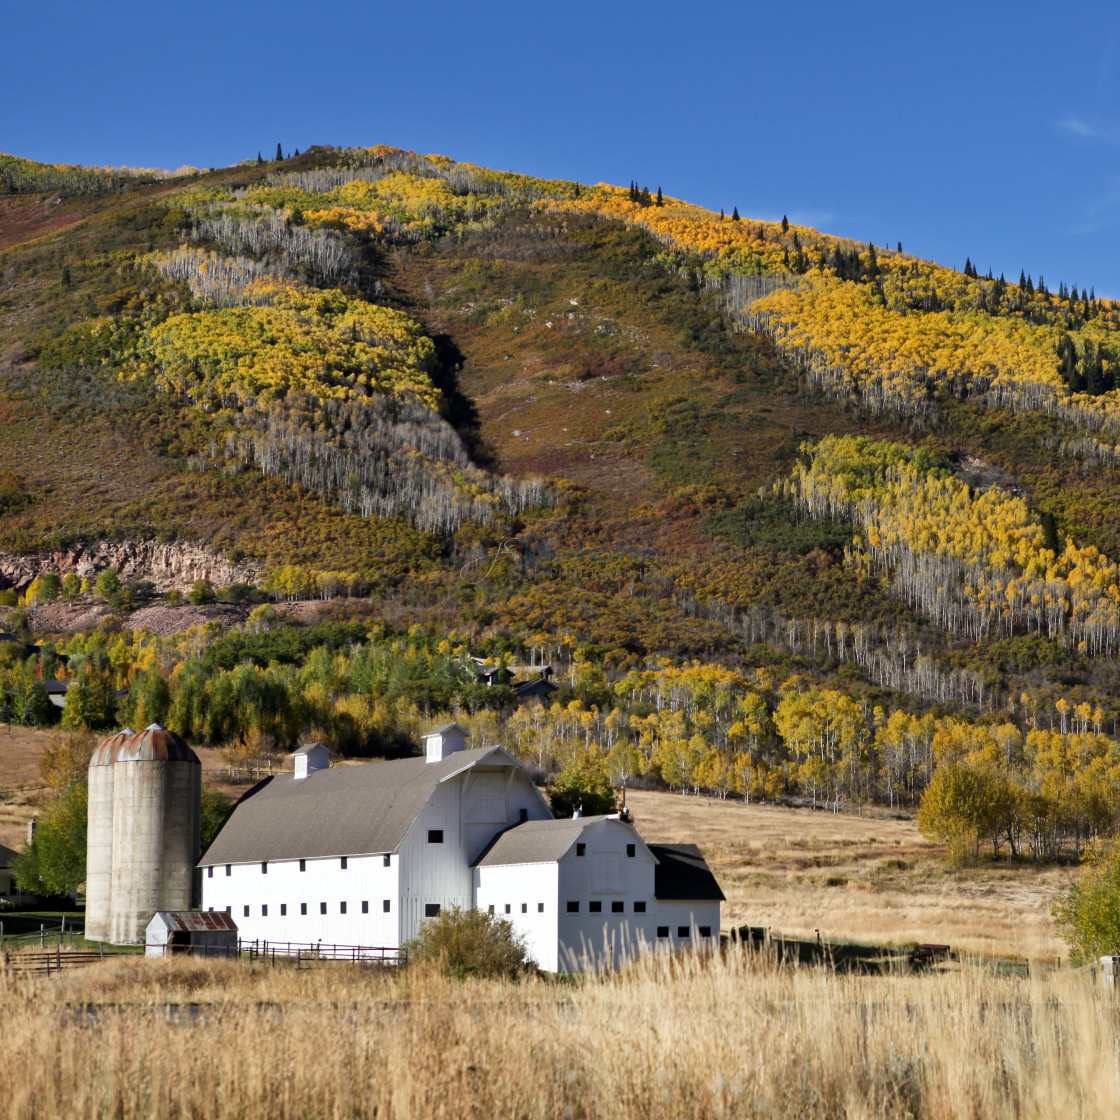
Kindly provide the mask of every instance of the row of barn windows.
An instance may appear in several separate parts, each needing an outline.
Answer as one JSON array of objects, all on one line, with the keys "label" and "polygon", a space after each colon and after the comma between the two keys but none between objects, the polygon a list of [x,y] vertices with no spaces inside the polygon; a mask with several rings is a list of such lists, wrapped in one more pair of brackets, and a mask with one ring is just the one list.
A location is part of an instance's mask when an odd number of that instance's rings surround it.
[{"label": "row of barn windows", "polygon": [[[580,913],[580,902],[576,900],[569,900],[566,905],[567,913],[571,914]],[[589,913],[602,913],[602,900],[591,900],[588,904]],[[624,913],[624,901],[611,901],[611,913]],[[634,901],[633,906],[633,913],[646,913],[646,901]],[[507,905],[507,914],[509,909]]]},{"label": "row of barn windows", "polygon": [[[348,856],[339,857],[340,863],[340,867],[343,871],[348,869]],[[307,860],[302,858],[298,860],[300,873],[306,871]],[[383,857],[383,866],[387,867],[391,867],[391,855],[385,854]],[[268,861],[261,861],[261,874],[268,874]],[[225,864],[225,874],[227,877],[232,875],[232,864]],[[214,866],[207,867],[207,878],[213,878],[214,874]]]},{"label": "row of barn windows", "polygon": [[[385,898],[382,902],[382,910],[385,914],[391,911],[391,900]],[[348,905],[347,901],[340,901],[339,906],[339,913],[344,915],[348,913]],[[328,902],[319,902],[319,913],[325,916],[328,912]],[[361,914],[370,914],[368,900],[361,902]],[[305,917],[308,913],[308,903],[300,903],[300,915]],[[288,910],[288,904],[280,903],[280,916],[287,916]],[[261,904],[261,917],[267,917],[269,910],[268,904]],[[251,913],[250,905],[246,904],[243,908],[243,917],[249,917]],[[232,913],[232,907],[226,906],[226,913]],[[210,912],[215,908],[210,907]]]}]

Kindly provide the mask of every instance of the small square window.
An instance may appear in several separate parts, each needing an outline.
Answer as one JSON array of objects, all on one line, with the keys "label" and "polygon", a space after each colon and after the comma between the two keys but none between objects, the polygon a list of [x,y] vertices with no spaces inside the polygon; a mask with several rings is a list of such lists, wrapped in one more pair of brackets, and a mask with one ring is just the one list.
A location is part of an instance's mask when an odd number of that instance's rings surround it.
[{"label": "small square window", "polygon": [[300,903],[300,910],[301,916],[306,916],[308,912],[308,904],[304,903]]},{"label": "small square window", "polygon": [[225,909],[226,914],[231,914],[232,912],[232,908],[229,904]]},{"label": "small square window", "polygon": [[261,866],[261,870],[262,874],[268,874],[268,866],[267,861],[262,861]]},{"label": "small square window", "polygon": [[243,909],[243,916],[248,917],[250,914],[250,906],[246,904]]},{"label": "small square window", "polygon": [[262,904],[261,911],[262,917],[268,917],[268,908],[267,904]]},{"label": "small square window", "polygon": [[538,904],[538,913],[543,913],[545,908],[543,902]]},{"label": "small square window", "polygon": [[299,859],[299,872],[306,872],[306,859]]},{"label": "small square window", "polygon": [[576,843],[576,853],[577,857],[581,857],[585,856],[586,852],[586,843]]},{"label": "small square window", "polygon": [[626,853],[627,857],[634,858],[636,855],[636,845],[632,843],[628,843],[626,846]]},{"label": "small square window", "polygon": [[669,926],[657,926],[657,938],[662,939],[667,939],[670,935],[670,930]]},{"label": "small square window", "polygon": [[231,864],[226,864],[225,867],[225,874],[227,877],[231,876]]},{"label": "small square window", "polygon": [[611,908],[612,913],[624,913],[624,901],[612,901]]},{"label": "small square window", "polygon": [[287,916],[287,904],[280,904],[280,916]]},{"label": "small square window", "polygon": [[519,811],[519,823],[526,823],[528,820],[528,809],[522,807]]},{"label": "small square window", "polygon": [[347,902],[343,900],[340,904],[340,914],[347,914]]},{"label": "small square window", "polygon": [[598,913],[602,912],[602,902],[599,900],[593,900],[589,902],[589,912],[594,913]]},{"label": "small square window", "polygon": [[441,829],[430,829],[428,832],[428,844],[442,844],[444,841],[444,831]]},{"label": "small square window", "polygon": [[698,930],[699,936],[703,938],[711,938],[711,926],[701,926]]},{"label": "small square window", "polygon": [[505,903],[505,913],[507,914],[511,913],[511,905],[507,903],[506,905]]},{"label": "small square window", "polygon": [[213,870],[214,870],[212,866],[207,868],[207,877],[212,879],[213,875]]},{"label": "small square window", "polygon": [[633,905],[633,909],[634,913],[646,913],[646,901],[636,901]]},{"label": "small square window", "polygon": [[361,910],[362,914],[369,914],[369,904],[368,900],[364,900],[361,904]]},{"label": "small square window", "polygon": [[208,908],[208,910],[209,912],[213,912],[214,908],[212,906]]},{"label": "small square window", "polygon": [[440,913],[440,904],[434,904],[430,903],[425,905],[424,910],[424,917],[438,917]]},{"label": "small square window", "polygon": [[567,913],[578,913],[580,908],[579,900],[569,900],[566,905]]},{"label": "small square window", "polygon": [[690,937],[690,926],[678,926],[677,931],[677,936],[682,939]]},{"label": "small square window", "polygon": [[386,898],[383,902],[383,912],[388,913],[390,912],[390,900]]},{"label": "small square window", "polygon": [[383,867],[391,867],[391,855],[386,853],[383,857]]},{"label": "small square window", "polygon": [[528,909],[527,904],[522,902],[521,906],[521,910],[522,914],[527,913]]},{"label": "small square window", "polygon": [[320,915],[327,915],[327,904],[325,901],[320,903]]},{"label": "small square window", "polygon": [[348,869],[348,857],[344,856],[340,858],[340,866],[342,870]]}]

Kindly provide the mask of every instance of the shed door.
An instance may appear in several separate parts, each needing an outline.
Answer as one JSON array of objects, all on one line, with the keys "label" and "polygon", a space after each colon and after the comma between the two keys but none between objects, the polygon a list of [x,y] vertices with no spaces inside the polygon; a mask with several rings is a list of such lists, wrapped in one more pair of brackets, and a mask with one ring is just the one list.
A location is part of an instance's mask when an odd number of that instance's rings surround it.
[{"label": "shed door", "polygon": [[593,853],[592,880],[592,891],[620,891],[622,887],[622,881],[620,857],[618,853]]}]

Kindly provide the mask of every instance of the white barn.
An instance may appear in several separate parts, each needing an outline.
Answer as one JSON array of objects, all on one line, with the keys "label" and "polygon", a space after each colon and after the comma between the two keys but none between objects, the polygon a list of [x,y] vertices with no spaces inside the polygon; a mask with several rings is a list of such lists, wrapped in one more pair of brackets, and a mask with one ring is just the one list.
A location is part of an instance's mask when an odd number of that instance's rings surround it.
[{"label": "white barn", "polygon": [[236,920],[243,940],[396,948],[416,935],[422,922],[451,906],[486,909],[509,919],[524,936],[539,967],[555,970],[616,962],[644,946],[718,943],[722,893],[695,846],[647,846],[633,827],[616,816],[556,819],[520,763],[499,747],[465,750],[466,731],[451,723],[426,734],[424,757],[329,769],[329,752],[319,743],[295,752],[296,774],[271,777],[243,796],[200,862],[203,910],[226,911]]}]

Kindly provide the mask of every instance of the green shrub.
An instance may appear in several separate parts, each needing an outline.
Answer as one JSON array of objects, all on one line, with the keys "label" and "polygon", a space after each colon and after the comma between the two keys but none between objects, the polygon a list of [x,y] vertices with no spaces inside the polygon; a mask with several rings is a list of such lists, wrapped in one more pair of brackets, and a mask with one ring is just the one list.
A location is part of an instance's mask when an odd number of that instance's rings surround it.
[{"label": "green shrub", "polygon": [[1071,948],[1075,963],[1091,962],[1102,956],[1120,953],[1120,843],[1091,844],[1085,851],[1082,869],[1075,883],[1053,903],[1053,913],[1067,943]]},{"label": "green shrub", "polygon": [[605,759],[582,758],[569,764],[548,788],[550,806],[557,817],[572,817],[577,809],[581,810],[582,815],[591,816],[614,813],[617,807],[616,796]]},{"label": "green shrub", "polygon": [[424,922],[417,937],[406,944],[410,964],[429,964],[456,978],[479,977],[516,979],[532,969],[533,965],[522,936],[517,934],[509,920],[473,909],[468,910],[452,907]]}]

